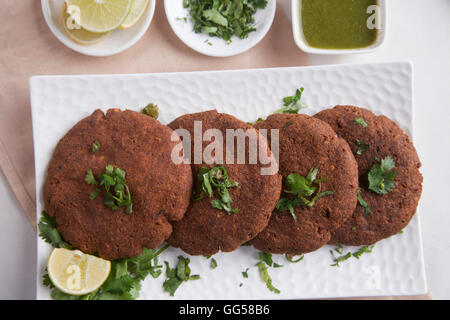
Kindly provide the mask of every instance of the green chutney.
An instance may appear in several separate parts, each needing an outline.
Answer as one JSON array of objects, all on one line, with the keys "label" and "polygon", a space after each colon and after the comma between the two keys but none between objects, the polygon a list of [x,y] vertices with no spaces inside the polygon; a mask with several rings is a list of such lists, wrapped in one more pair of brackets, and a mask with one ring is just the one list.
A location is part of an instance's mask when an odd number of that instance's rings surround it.
[{"label": "green chutney", "polygon": [[367,13],[368,6],[377,5],[377,0],[302,0],[301,10],[302,26],[304,35],[307,43],[312,47],[326,49],[351,49],[368,47],[374,43],[377,37],[377,28],[369,29],[366,22],[373,13]]}]

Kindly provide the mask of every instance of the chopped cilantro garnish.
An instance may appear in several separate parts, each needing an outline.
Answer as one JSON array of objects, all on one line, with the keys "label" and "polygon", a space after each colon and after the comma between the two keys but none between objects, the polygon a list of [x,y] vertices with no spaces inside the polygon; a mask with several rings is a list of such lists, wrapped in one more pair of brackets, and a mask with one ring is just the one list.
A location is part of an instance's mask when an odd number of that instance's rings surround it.
[{"label": "chopped cilantro garnish", "polygon": [[370,144],[361,142],[359,139],[356,139],[356,143],[358,147],[358,149],[356,153],[357,155],[361,155],[365,152],[370,149]]},{"label": "chopped cilantro garnish", "polygon": [[246,269],[246,270],[242,272],[243,279],[244,278],[248,278],[248,274],[249,268]]},{"label": "chopped cilantro garnish", "polygon": [[311,207],[315,204],[317,200],[324,196],[333,195],[334,191],[328,190],[321,193],[322,183],[325,179],[317,179],[318,169],[314,168],[311,168],[306,177],[300,176],[299,174],[293,173],[287,176],[285,180],[285,184],[289,188],[283,192],[290,194],[295,195],[295,199],[281,198],[275,208],[281,211],[290,211],[294,221],[297,221],[297,217],[294,211],[294,207],[306,206]]},{"label": "chopped cilantro garnish", "polygon": [[361,193],[361,189],[359,187],[357,190],[357,198],[360,205],[365,209],[365,213],[367,214],[371,214],[371,210],[369,205],[368,204],[362,197]]},{"label": "chopped cilantro garnish", "polygon": [[378,194],[386,194],[390,191],[394,189],[395,185],[394,179],[397,175],[397,171],[392,170],[395,166],[395,162],[391,156],[388,156],[377,163],[375,163],[370,170],[368,175],[369,185],[369,190],[370,190]]},{"label": "chopped cilantro garnish", "polygon": [[95,141],[92,145],[91,151],[92,153],[96,153],[100,148],[100,143],[97,141]]},{"label": "chopped cilantro garnish", "polygon": [[216,0],[183,0],[183,4],[184,8],[188,8],[190,17],[194,25],[192,30],[196,33],[205,33],[212,37],[220,37],[228,43],[232,43],[232,36],[236,36],[242,39],[248,38],[248,34],[256,30],[254,15],[258,9],[266,8],[267,0],[248,0],[244,1]]},{"label": "chopped cilantro garnish", "polygon": [[[96,180],[92,171],[93,170],[88,170],[85,177],[85,181],[89,184],[103,186],[105,190],[103,200],[104,205],[114,210],[117,210],[125,206],[125,213],[132,213],[132,206],[133,202],[128,185],[126,184],[125,175],[125,171],[119,168],[115,168],[111,165],[107,165],[104,173],[100,174],[99,181]],[[93,200],[100,194],[101,188],[97,188],[89,194],[90,199]]]},{"label": "chopped cilantro garnish", "polygon": [[200,279],[200,275],[190,275],[191,271],[189,267],[190,260],[182,256],[178,256],[178,263],[176,267],[172,269],[167,261],[164,262],[166,266],[166,273],[167,279],[164,281],[163,286],[164,290],[170,294],[170,296],[174,296],[174,294],[181,284],[186,281],[191,280],[196,280]]},{"label": "chopped cilantro garnish", "polygon": [[362,246],[358,251],[353,253],[352,256],[358,259],[360,258],[362,254],[367,253],[371,253],[374,247],[374,245],[369,245],[371,246]]},{"label": "chopped cilantro garnish", "polygon": [[271,291],[277,294],[281,293],[280,292],[280,290],[273,286],[271,277],[270,276],[267,269],[266,264],[262,261],[261,261],[257,263],[257,267],[258,267],[261,280],[266,283],[267,288]]},{"label": "chopped cilantro garnish", "polygon": [[284,98],[283,99],[283,103],[284,107],[274,112],[275,114],[284,113],[292,113],[296,114],[302,109],[307,108],[307,105],[301,101],[302,94],[304,90],[303,86],[302,88],[296,90],[296,92],[294,96],[288,96]]},{"label": "chopped cilantro garnish", "polygon": [[334,266],[339,267],[339,263],[344,261],[348,259],[352,256],[351,252],[348,252],[347,254],[336,257],[334,255],[333,251],[330,251],[333,256],[333,262],[335,263],[330,266]]},{"label": "chopped cilantro garnish", "polygon": [[207,194],[210,198],[214,196],[214,189],[216,189],[220,199],[213,199],[211,203],[213,208],[225,211],[230,214],[237,213],[239,208],[232,208],[231,206],[232,200],[229,193],[228,188],[239,187],[239,183],[230,181],[228,178],[228,174],[226,168],[221,166],[217,166],[211,169],[202,166],[199,170],[198,177],[199,183],[201,183],[200,193],[197,198],[192,199],[195,201],[201,200]]},{"label": "chopped cilantro garnish", "polygon": [[368,125],[363,118],[355,118],[354,121],[355,124],[363,126],[364,128],[368,127]]}]

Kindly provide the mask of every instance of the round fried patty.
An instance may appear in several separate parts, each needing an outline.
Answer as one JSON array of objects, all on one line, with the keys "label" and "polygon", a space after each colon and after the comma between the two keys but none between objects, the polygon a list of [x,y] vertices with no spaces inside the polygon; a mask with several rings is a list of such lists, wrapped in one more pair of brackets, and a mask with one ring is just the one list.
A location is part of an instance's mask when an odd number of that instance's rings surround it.
[{"label": "round fried patty", "polygon": [[[345,222],[343,226],[333,233],[330,243],[334,244],[338,243],[346,245],[369,245],[399,232],[408,224],[415,212],[421,195],[423,178],[419,170],[421,164],[416,151],[408,136],[396,123],[384,116],[377,116],[369,110],[353,106],[338,106],[319,112],[315,117],[329,123],[339,136],[347,141],[355,155],[358,164],[360,189],[362,198],[368,203],[371,213],[367,213],[362,206],[358,205],[351,218]],[[394,180],[395,188],[386,194],[381,195],[369,190],[368,174],[373,165],[390,155],[395,161],[395,170],[397,174]],[[370,145],[369,149],[357,155],[358,148],[357,139],[361,143]],[[355,123],[355,119],[363,118],[368,127]]]},{"label": "round fried patty", "polygon": [[[279,129],[279,157],[280,173],[283,177],[284,183],[287,176],[293,173],[306,177],[309,171],[313,168],[318,169],[317,179],[322,178],[326,180],[321,183],[321,192],[332,191],[333,195],[328,195],[318,199],[312,207],[305,206],[295,207],[296,222],[289,211],[274,210],[268,226],[250,242],[258,249],[266,252],[277,253],[284,253],[296,255],[314,251],[328,242],[332,231],[338,228],[346,219],[350,217],[356,205],[356,194],[358,183],[357,165],[353,155],[347,143],[343,139],[339,138],[327,123],[306,115],[292,114],[275,114],[270,116],[264,121],[254,125],[259,129]],[[290,194],[282,192],[281,198],[294,199]],[[273,139],[273,134],[269,137]]]},{"label": "round fried patty", "polygon": [[[228,188],[232,202],[231,207],[239,209],[237,213],[227,213],[226,211],[217,209],[212,206],[212,200],[220,198],[215,189],[213,199],[206,195],[200,200],[192,200],[183,219],[173,224],[173,232],[168,241],[170,245],[177,247],[192,255],[211,255],[216,253],[220,250],[227,252],[233,251],[255,236],[266,227],[272,211],[278,200],[281,188],[281,176],[277,174],[277,167],[276,162],[267,145],[267,141],[255,130],[247,124],[230,115],[211,111],[183,115],[168,125],[173,129],[184,129],[191,134],[191,159],[194,182],[194,198],[197,198],[201,183],[197,178],[200,168],[205,167],[210,169],[218,165],[225,167],[230,181],[239,182],[239,187]],[[220,164],[219,153],[215,154],[213,159],[205,164],[205,158],[200,158],[201,163],[194,163],[195,157],[194,152],[205,152],[211,142],[206,137],[202,144],[198,144],[196,149],[194,142],[194,125],[195,121],[201,121],[201,129],[200,133],[204,134],[209,129],[215,129],[223,135],[223,159],[226,164]],[[254,136],[246,139],[245,148],[246,160],[244,164],[238,164],[236,151],[238,143],[235,138],[234,149],[227,148],[227,142],[230,142],[226,134],[226,129],[241,129],[245,132],[253,132]],[[260,147],[275,165],[271,175],[261,175],[261,169],[267,165],[258,159],[255,164],[249,164],[248,152],[249,148],[249,141],[258,142]],[[233,163],[226,161],[226,154],[229,154]]]},{"label": "round fried patty", "polygon": [[[192,173],[188,164],[175,165],[171,159],[171,150],[181,140],[171,141],[172,130],[151,117],[132,111],[121,111],[117,109],[109,109],[106,114],[99,110],[76,124],[58,143],[49,165],[43,191],[45,209],[49,215],[56,217],[57,228],[65,240],[75,247],[86,253],[97,254],[101,257],[110,260],[135,256],[141,253],[142,247],[155,248],[171,235],[172,229],[171,222],[182,218],[188,205],[192,190]],[[103,204],[103,191],[94,200],[90,200],[90,193],[98,187],[86,183],[85,178],[87,171],[91,169],[97,180],[108,164],[125,171],[125,178],[133,200],[132,213],[126,213],[124,208],[113,210]],[[101,144],[98,151],[92,153],[92,145],[96,140]]]}]

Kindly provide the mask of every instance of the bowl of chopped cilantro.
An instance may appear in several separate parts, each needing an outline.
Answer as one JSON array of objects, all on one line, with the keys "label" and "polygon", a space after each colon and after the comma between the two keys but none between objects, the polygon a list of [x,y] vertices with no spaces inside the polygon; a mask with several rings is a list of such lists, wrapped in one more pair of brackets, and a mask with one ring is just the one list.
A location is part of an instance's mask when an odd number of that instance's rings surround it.
[{"label": "bowl of chopped cilantro", "polygon": [[168,21],[177,37],[195,51],[209,56],[226,57],[242,53],[252,48],[262,40],[271,27],[276,12],[276,0],[165,0],[165,10]]}]

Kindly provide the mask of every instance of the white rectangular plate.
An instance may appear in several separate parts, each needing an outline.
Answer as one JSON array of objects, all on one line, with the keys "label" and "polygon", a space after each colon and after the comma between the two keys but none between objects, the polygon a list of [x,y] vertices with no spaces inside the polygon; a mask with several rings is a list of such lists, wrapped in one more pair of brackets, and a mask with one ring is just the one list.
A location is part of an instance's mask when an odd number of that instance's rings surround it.
[{"label": "white rectangular plate", "polygon": [[[222,71],[157,74],[51,76],[38,76],[30,79],[35,154],[37,197],[37,219],[43,210],[42,191],[46,168],[58,141],[73,125],[99,108],[104,110],[115,107],[139,110],[151,101],[160,107],[160,121],[165,125],[180,115],[215,108],[219,111],[231,114],[245,121],[254,121],[259,117],[265,117],[282,106],[282,98],[295,93],[296,88],[304,86],[303,100],[310,107],[304,112],[311,115],[321,110],[339,104],[351,104],[369,108],[377,114],[383,114],[394,120],[412,137],[413,130],[412,76],[412,65],[406,62],[387,63]],[[331,246],[326,246],[315,252],[306,254],[304,260],[296,264],[289,263],[282,255],[274,255],[274,260],[284,267],[268,269],[274,284],[282,292],[278,295],[269,291],[259,277],[256,264],[258,252],[248,245],[232,253],[220,253],[214,256],[218,264],[216,269],[210,269],[210,261],[203,257],[191,257],[192,274],[201,274],[201,279],[181,284],[173,299],[293,299],[393,295],[415,295],[427,293],[419,217],[417,213],[403,233],[377,243],[372,253],[363,255],[359,260],[352,258],[342,263],[340,267],[332,267]],[[50,290],[42,285],[42,277],[51,247],[38,238],[37,285],[37,299],[50,299]],[[143,282],[140,299],[172,299],[161,287],[165,277],[161,275],[158,279],[148,278]],[[162,254],[160,261],[168,260],[174,267],[178,255],[188,256],[180,250],[171,248]],[[359,248],[347,247],[344,252],[354,252]],[[242,272],[248,268],[249,278],[243,278]]]}]

